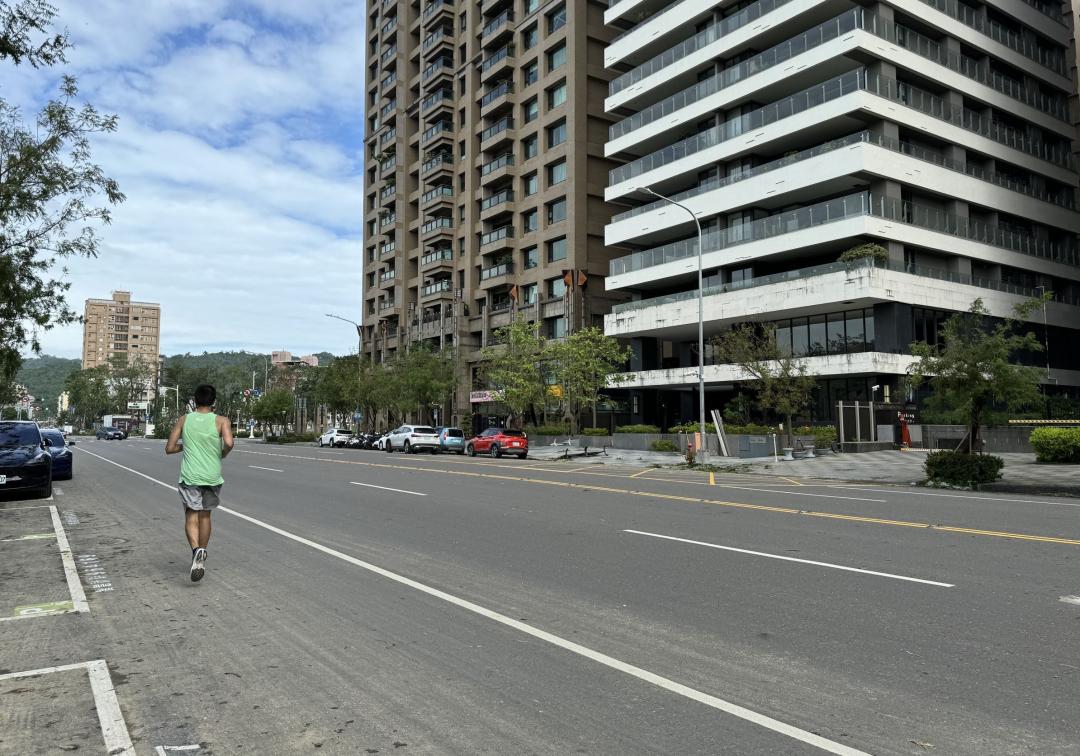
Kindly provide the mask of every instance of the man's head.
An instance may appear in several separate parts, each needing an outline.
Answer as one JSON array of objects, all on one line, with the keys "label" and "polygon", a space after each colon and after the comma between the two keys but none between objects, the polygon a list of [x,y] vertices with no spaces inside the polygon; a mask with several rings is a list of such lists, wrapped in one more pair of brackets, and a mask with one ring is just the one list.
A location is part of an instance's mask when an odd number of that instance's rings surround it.
[{"label": "man's head", "polygon": [[206,384],[202,384],[195,389],[193,397],[196,407],[212,407],[216,400],[216,391],[213,386]]}]

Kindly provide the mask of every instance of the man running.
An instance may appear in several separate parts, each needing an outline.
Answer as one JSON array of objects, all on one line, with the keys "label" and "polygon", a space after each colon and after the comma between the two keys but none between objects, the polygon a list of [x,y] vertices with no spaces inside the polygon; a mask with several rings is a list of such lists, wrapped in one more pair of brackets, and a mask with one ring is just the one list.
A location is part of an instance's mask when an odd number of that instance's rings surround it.
[{"label": "man running", "polygon": [[220,503],[220,492],[222,485],[221,462],[233,448],[234,442],[228,418],[214,414],[213,407],[216,400],[216,391],[213,386],[203,384],[197,387],[194,393],[195,411],[179,418],[171,431],[166,447],[166,454],[183,453],[178,490],[185,512],[185,530],[192,552],[190,578],[195,583],[204,577],[208,543],[211,533],[211,513]]}]

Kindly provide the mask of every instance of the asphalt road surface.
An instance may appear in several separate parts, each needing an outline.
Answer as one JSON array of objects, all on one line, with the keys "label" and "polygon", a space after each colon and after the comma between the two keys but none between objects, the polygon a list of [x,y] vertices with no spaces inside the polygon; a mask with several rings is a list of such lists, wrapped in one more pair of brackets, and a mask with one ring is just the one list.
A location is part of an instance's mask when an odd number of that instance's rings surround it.
[{"label": "asphalt road surface", "polygon": [[52,501],[0,499],[0,753],[277,754],[303,753],[888,754],[1075,754],[1080,752],[1080,500],[972,494],[723,474],[711,486],[703,474],[583,464],[396,454],[241,442],[226,462],[223,507],[216,513],[205,580],[193,585],[175,483],[180,458],[164,456],[162,441],[132,439],[76,445],[75,480],[59,483]]}]

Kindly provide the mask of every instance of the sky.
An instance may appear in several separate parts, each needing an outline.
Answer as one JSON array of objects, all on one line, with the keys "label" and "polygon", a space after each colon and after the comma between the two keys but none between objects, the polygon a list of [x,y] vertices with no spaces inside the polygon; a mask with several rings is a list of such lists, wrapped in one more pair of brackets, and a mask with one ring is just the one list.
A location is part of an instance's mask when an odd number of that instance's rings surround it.
[{"label": "sky", "polygon": [[[100,230],[100,257],[68,261],[71,285],[68,300],[80,314],[86,297],[109,297],[112,290],[130,290],[134,299],[162,304],[162,353],[231,350],[347,353],[356,350],[356,331],[350,324],[325,318],[325,312],[360,319],[362,250],[363,2],[343,0],[51,0],[59,9],[57,25],[68,30],[74,46],[67,64],[39,72],[25,66],[3,70],[0,93],[30,116],[55,93],[61,72],[77,77],[81,98],[120,118],[117,132],[94,139],[93,159],[119,183],[128,200],[112,209],[113,223]],[[67,357],[81,357],[81,324],[42,333],[42,352]]]}]

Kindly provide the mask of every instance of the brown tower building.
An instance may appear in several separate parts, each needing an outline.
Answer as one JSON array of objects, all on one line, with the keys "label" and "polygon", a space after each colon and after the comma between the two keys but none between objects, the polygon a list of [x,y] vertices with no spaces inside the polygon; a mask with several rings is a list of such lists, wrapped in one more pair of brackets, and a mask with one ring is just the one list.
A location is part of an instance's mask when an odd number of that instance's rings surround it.
[{"label": "brown tower building", "polygon": [[[126,362],[138,360],[149,366],[152,384],[158,367],[160,336],[160,304],[132,301],[130,292],[114,291],[111,299],[89,299],[85,300],[82,367],[86,369],[109,364],[115,357]],[[153,398],[153,385],[147,387],[147,398]]]},{"label": "brown tower building", "polygon": [[369,5],[363,320],[365,353],[380,362],[417,343],[457,350],[461,389],[444,420],[463,424],[474,409],[483,412],[494,408],[469,405],[469,389],[485,387],[475,383],[474,368],[483,347],[492,343],[493,332],[518,314],[537,323],[545,337],[558,338],[587,325],[601,326],[611,303],[603,285],[610,257],[605,251],[603,233],[611,214],[602,197],[612,163],[602,157],[610,119],[602,109],[610,75],[604,68],[603,49],[613,33],[603,25],[604,4],[582,0],[485,0],[477,4],[444,0],[386,0]]}]

